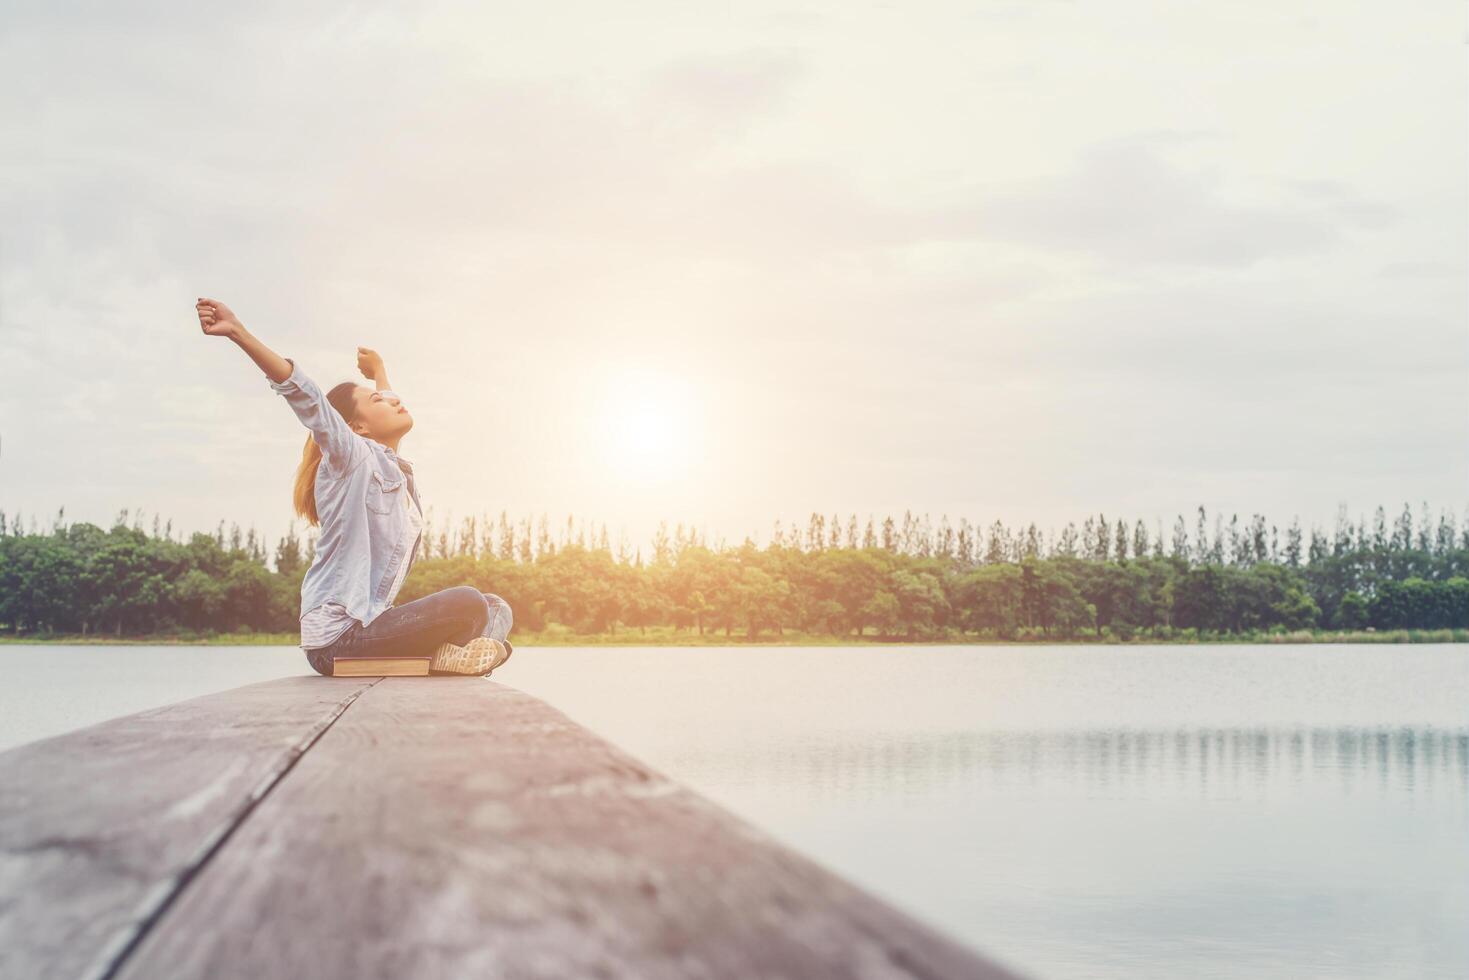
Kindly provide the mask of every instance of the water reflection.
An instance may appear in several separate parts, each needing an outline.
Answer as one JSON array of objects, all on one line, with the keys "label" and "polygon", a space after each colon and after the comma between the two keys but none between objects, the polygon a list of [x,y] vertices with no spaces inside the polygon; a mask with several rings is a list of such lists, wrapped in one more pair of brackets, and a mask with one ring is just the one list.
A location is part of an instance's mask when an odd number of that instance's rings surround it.
[{"label": "water reflection", "polygon": [[697,739],[660,758],[664,769],[693,779],[710,794],[799,849],[906,903],[907,907],[1023,973],[1046,980],[1113,980],[1186,976],[1200,980],[1255,976],[1343,980],[1463,977],[1469,954],[1462,925],[1469,912],[1469,727],[1408,726],[1196,727],[854,733],[832,731],[744,737],[735,745]]},{"label": "water reflection", "polygon": [[[1293,729],[1229,728],[1159,730],[982,731],[851,737],[834,734],[741,743],[739,750],[717,760],[729,781],[768,784],[773,781],[798,783],[819,797],[910,798],[958,789],[1000,790],[1060,783],[1105,795],[1157,797],[1161,794],[1209,798],[1286,789],[1296,793],[1314,788],[1345,794],[1371,789],[1383,794],[1408,792],[1430,796],[1469,797],[1469,730],[1432,727],[1322,727]],[[708,746],[696,748],[698,766],[712,764]]]}]

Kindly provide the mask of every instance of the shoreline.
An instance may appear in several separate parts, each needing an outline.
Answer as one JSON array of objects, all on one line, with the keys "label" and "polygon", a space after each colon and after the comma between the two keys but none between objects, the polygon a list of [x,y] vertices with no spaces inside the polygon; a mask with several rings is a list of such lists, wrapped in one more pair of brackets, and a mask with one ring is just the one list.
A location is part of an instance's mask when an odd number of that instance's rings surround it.
[{"label": "shoreline", "polygon": [[[982,636],[927,638],[809,635],[789,630],[785,636],[772,635],[751,639],[736,635],[685,633],[665,630],[647,633],[578,634],[562,630],[525,633],[512,638],[518,647],[748,647],[957,646],[1131,646],[1377,644],[1469,643],[1469,629],[1428,629],[1420,630],[1323,630],[1190,636],[1191,631],[1179,631],[1167,636],[1134,636],[1125,639],[1116,635],[1063,637],[1031,636],[1005,638]],[[233,633],[229,634],[108,636],[73,634],[12,635],[0,634],[0,645],[67,646],[261,646],[299,647],[298,633]]]}]

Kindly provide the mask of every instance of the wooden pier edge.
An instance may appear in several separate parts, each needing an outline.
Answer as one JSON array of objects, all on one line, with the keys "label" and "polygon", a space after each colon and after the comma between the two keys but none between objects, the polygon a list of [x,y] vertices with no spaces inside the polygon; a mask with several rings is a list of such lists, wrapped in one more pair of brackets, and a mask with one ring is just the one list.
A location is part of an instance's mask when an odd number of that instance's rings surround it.
[{"label": "wooden pier edge", "polygon": [[487,679],[290,677],[170,705],[0,753],[0,974],[40,978],[353,978],[572,977],[1007,978],[1014,974],[868,894],[627,754],[533,697]]}]

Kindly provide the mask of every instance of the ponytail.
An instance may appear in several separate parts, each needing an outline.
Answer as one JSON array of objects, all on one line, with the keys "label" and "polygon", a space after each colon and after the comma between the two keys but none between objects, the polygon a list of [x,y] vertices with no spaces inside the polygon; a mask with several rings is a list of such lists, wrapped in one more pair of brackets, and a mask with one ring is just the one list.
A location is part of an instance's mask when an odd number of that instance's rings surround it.
[{"label": "ponytail", "polygon": [[293,503],[296,514],[302,517],[312,526],[319,526],[319,519],[316,507],[314,490],[315,478],[322,459],[322,453],[313,436],[308,433],[304,446],[301,460],[296,472],[293,490]]}]

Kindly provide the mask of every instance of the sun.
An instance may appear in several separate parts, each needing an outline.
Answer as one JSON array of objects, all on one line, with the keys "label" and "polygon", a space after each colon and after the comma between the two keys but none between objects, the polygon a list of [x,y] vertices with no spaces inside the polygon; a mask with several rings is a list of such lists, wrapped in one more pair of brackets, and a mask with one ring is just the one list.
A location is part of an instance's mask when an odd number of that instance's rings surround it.
[{"label": "sun", "polygon": [[659,409],[646,405],[629,407],[620,417],[614,417],[617,434],[616,441],[625,455],[645,463],[673,451],[674,447],[674,425],[668,408]]},{"label": "sun", "polygon": [[599,410],[599,439],[608,471],[625,481],[646,485],[668,482],[688,460],[697,400],[691,386],[674,376],[659,371],[630,369],[621,371],[609,378]]}]

